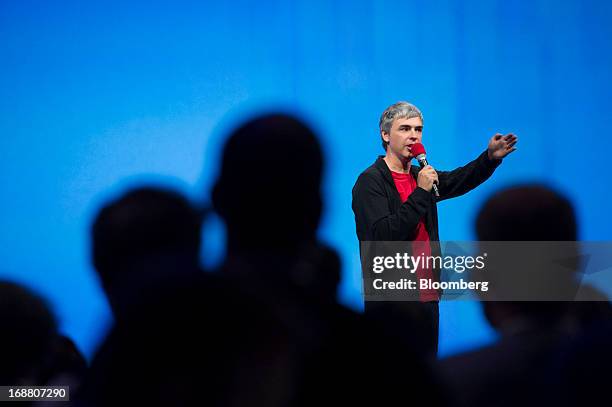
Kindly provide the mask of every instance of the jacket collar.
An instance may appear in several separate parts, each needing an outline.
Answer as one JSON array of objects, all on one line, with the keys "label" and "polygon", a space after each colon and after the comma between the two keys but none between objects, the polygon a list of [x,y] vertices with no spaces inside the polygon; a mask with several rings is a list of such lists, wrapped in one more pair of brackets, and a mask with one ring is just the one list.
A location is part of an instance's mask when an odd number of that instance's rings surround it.
[{"label": "jacket collar", "polygon": [[379,171],[382,175],[385,180],[391,185],[395,185],[394,184],[392,177],[391,172],[386,163],[384,160],[384,156],[378,156],[374,164],[374,165]]},{"label": "jacket collar", "polygon": [[[395,187],[395,184],[392,177],[391,172],[384,160],[384,156],[380,155],[377,158],[374,164],[375,168],[379,170],[385,180],[391,185]],[[418,174],[419,168],[411,164],[410,172],[415,180]]]}]

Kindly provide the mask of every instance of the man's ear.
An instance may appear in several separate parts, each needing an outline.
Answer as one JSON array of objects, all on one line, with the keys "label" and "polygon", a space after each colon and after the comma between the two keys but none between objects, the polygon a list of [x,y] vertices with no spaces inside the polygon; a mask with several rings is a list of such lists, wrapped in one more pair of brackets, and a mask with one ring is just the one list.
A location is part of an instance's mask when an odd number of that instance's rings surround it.
[{"label": "man's ear", "polygon": [[381,129],[380,134],[383,140],[387,143],[391,142],[390,141],[390,137],[388,133]]}]

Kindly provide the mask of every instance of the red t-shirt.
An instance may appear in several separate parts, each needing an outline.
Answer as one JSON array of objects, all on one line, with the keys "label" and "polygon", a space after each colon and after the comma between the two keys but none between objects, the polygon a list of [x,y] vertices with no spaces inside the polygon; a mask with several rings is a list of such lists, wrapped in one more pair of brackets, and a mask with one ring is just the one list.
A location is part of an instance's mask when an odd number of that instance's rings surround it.
[{"label": "red t-shirt", "polygon": [[[431,256],[430,238],[422,218],[417,225],[416,235],[412,243],[412,256],[424,256],[423,263],[426,256]],[[399,173],[391,171],[392,177],[400,196],[402,202],[405,202],[409,196],[417,187],[416,180],[409,174]],[[437,290],[429,289],[419,290],[419,294],[421,302],[438,301],[439,299]],[[425,265],[417,268],[416,272],[417,282],[423,278],[434,280],[432,268]]]}]

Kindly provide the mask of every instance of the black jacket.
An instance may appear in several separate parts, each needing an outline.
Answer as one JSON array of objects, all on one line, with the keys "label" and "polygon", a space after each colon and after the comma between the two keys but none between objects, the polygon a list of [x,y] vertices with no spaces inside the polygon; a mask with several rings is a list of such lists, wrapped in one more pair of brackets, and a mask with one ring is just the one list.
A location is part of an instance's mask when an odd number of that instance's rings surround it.
[{"label": "black jacket", "polygon": [[[440,197],[436,199],[432,193],[417,187],[403,204],[388,167],[381,156],[359,176],[352,190],[352,207],[355,217],[357,234],[359,241],[410,241],[414,239],[419,221],[423,219],[432,244],[432,256],[440,255],[439,244],[433,243],[439,241],[437,209],[436,202],[462,195],[473,189],[490,177],[502,160],[489,160],[486,150],[473,161],[452,171],[437,171],[439,182],[438,186]],[[415,181],[420,170],[419,166],[412,166],[410,171]]]}]

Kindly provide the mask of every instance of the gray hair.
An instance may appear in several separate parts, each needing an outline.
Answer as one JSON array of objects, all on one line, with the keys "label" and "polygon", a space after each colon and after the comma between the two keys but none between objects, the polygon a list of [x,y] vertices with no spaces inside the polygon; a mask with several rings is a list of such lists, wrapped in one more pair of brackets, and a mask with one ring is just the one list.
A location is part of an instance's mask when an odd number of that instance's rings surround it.
[{"label": "gray hair", "polygon": [[[382,133],[382,131],[389,133],[391,129],[393,121],[398,118],[408,118],[406,119],[417,117],[423,122],[423,116],[420,110],[414,105],[404,101],[400,101],[386,108],[382,114],[379,121],[379,128]],[[388,143],[383,139],[381,134],[382,146],[385,151]]]}]

